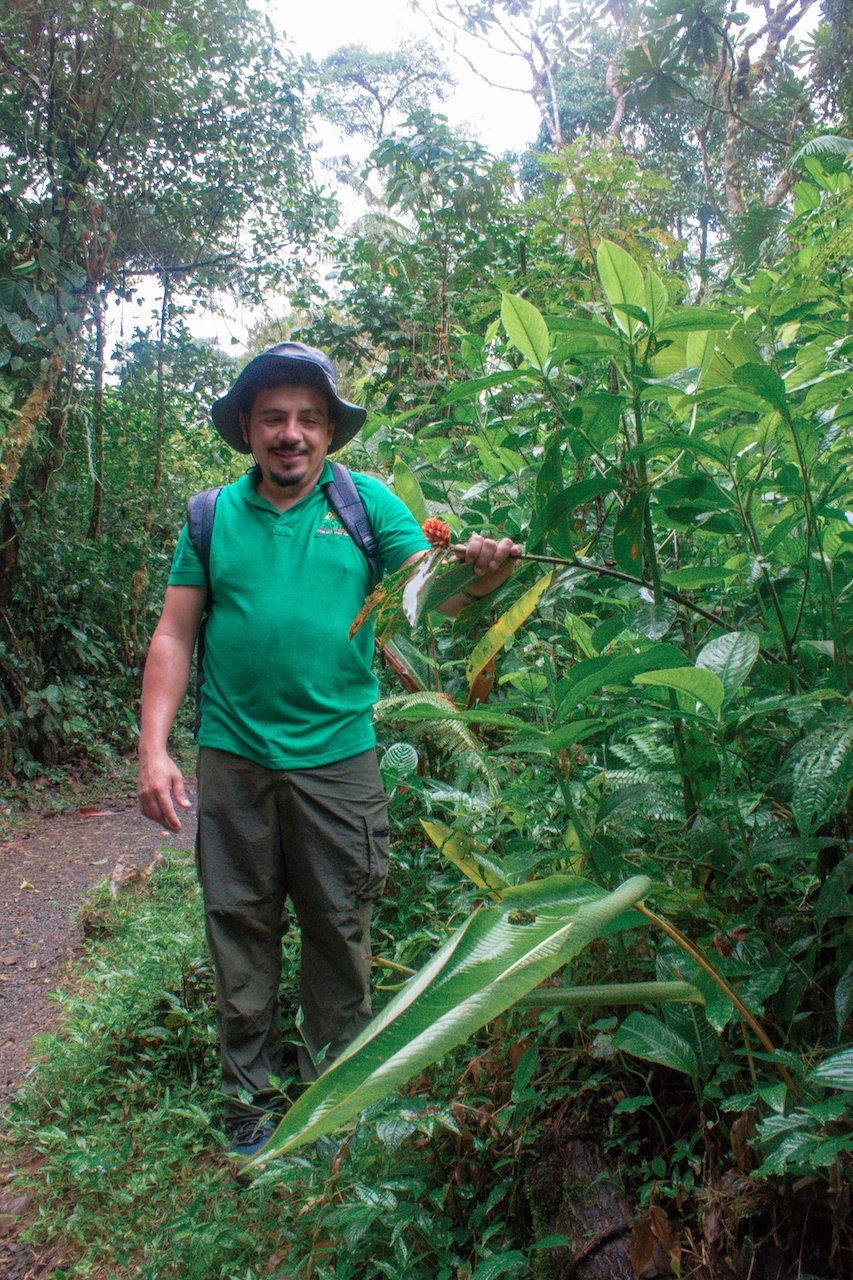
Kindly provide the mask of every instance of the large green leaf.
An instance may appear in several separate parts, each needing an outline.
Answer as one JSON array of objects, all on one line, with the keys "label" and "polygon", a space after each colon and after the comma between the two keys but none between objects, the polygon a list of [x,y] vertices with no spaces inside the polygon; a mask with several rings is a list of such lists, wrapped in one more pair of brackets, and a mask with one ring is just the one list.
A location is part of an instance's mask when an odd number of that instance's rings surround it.
[{"label": "large green leaf", "polygon": [[634,877],[609,894],[579,877],[554,876],[507,890],[500,904],[476,911],[382,1010],[331,1067],[294,1104],[255,1163],[261,1163],[330,1132],[354,1119],[363,1109],[395,1089],[506,1010],[603,933],[647,893],[651,883],[645,876]]},{"label": "large green leaf", "polygon": [[602,240],[597,249],[597,266],[603,289],[614,311],[616,322],[622,330],[632,337],[638,330],[638,321],[620,308],[625,307],[643,309],[645,301],[643,277],[639,266],[627,252],[613,242]]},{"label": "large green leaf", "polygon": [[640,673],[649,671],[662,660],[675,664],[679,660],[687,661],[683,654],[673,646],[658,645],[638,653],[633,652],[610,659],[598,657],[576,665],[572,671],[577,673],[572,680],[570,689],[558,708],[557,721],[562,720],[587,698],[605,686],[625,683]]},{"label": "large green leaf", "polygon": [[534,553],[540,550],[544,525],[543,518],[550,502],[562,492],[563,482],[562,449],[559,431],[555,431],[547,443],[535,482],[533,512],[529,534],[527,550]]},{"label": "large green leaf", "polygon": [[399,455],[395,457],[393,472],[394,492],[404,503],[414,517],[418,524],[422,526],[428,517],[428,510],[421,487],[416,477],[411,469]]},{"label": "large green leaf", "polygon": [[553,494],[544,505],[538,506],[531,522],[528,540],[532,548],[547,533],[553,544],[555,531],[559,531],[566,541],[563,549],[572,552],[571,534],[567,526],[573,513],[597,497],[611,492],[617,485],[618,480],[603,478],[578,481]]},{"label": "large green leaf", "polygon": [[646,487],[628,499],[616,520],[612,536],[613,554],[618,565],[623,571],[636,577],[642,578],[644,562],[644,531],[649,492]]},{"label": "large green leaf", "polygon": [[502,293],[501,318],[511,343],[532,363],[541,370],[545,369],[550,349],[550,339],[547,324],[538,309],[525,299],[508,293]]},{"label": "large green leaf", "polygon": [[715,331],[731,329],[737,319],[732,313],[712,308],[685,306],[676,308],[658,327],[659,334],[680,332]]},{"label": "large green leaf", "polygon": [[650,1015],[638,1011],[630,1014],[618,1029],[613,1038],[613,1043],[616,1048],[647,1061],[666,1066],[693,1077],[698,1075],[698,1064],[692,1047],[680,1036],[658,1019]]},{"label": "large green leaf", "polygon": [[553,575],[548,573],[523,594],[498,620],[481,639],[472,652],[466,667],[466,678],[470,687],[483,668],[499,651],[506,642],[534,611],[542,595],[550,584]]},{"label": "large green leaf", "polygon": [[516,369],[509,369],[503,370],[496,373],[454,384],[440,401],[443,406],[450,405],[461,400],[476,400],[482,391],[505,386],[511,386],[517,383],[526,381],[533,385],[535,377],[528,368]]},{"label": "large green leaf", "polygon": [[644,308],[649,318],[651,330],[657,330],[664,321],[668,310],[668,298],[666,289],[660,278],[655,272],[650,270],[647,273],[644,285]]},{"label": "large green leaf", "polygon": [[684,667],[675,669],[646,671],[633,677],[634,684],[647,685],[657,685],[678,690],[687,694],[703,704],[718,718],[726,694],[722,681],[710,671],[695,667]]},{"label": "large green leaf", "polygon": [[724,701],[728,702],[745,681],[758,656],[760,645],[758,636],[749,632],[730,632],[711,641],[703,647],[696,659],[696,666],[711,672],[721,679],[724,689]]},{"label": "large green leaf", "polygon": [[784,382],[775,370],[763,363],[748,362],[741,365],[732,372],[735,384],[752,392],[768,403],[776,410],[784,412],[786,408],[786,391]]}]

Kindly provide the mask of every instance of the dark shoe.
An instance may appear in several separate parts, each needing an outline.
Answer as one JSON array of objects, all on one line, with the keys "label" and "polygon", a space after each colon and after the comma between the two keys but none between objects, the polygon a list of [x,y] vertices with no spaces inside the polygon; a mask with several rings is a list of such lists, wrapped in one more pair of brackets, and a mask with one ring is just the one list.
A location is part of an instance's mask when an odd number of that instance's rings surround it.
[{"label": "dark shoe", "polygon": [[270,1140],[277,1126],[274,1121],[260,1117],[250,1117],[236,1124],[232,1132],[232,1138],[229,1150],[231,1156],[244,1159],[248,1159],[257,1155]]},{"label": "dark shoe", "polygon": [[347,1153],[354,1152],[360,1144],[361,1136],[358,1130],[353,1130],[350,1134],[337,1142],[327,1136],[323,1136],[315,1140],[315,1151],[317,1156],[322,1162],[330,1165],[336,1160],[340,1161]]}]

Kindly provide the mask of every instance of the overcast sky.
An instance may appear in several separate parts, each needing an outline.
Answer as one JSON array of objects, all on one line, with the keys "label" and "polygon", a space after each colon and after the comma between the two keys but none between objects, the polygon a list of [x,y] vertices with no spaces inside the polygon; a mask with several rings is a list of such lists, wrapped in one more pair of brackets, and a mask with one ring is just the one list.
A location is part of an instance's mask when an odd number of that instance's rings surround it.
[{"label": "overcast sky", "polygon": [[[296,53],[309,53],[319,60],[341,45],[361,43],[375,52],[392,51],[407,39],[428,39],[442,56],[442,43],[425,18],[411,8],[406,0],[311,0],[266,0],[266,7],[277,26],[286,33]],[[497,90],[492,88],[448,50],[445,63],[457,82],[456,91],[440,109],[458,126],[499,155],[507,150],[522,150],[536,138],[540,118],[531,98],[525,93]],[[477,51],[484,70],[492,81],[527,88],[521,66],[515,67],[482,47]]]},{"label": "overcast sky", "polygon": [[[310,54],[318,61],[342,45],[359,43],[377,52],[392,51],[409,39],[427,39],[442,56],[442,43],[425,18],[411,8],[407,0],[300,0],[256,0],[270,15],[278,29],[284,32],[295,54]],[[497,156],[508,150],[520,151],[534,141],[539,127],[539,115],[529,94],[492,88],[448,50],[445,62],[458,85],[439,109],[469,137],[478,140]],[[198,338],[214,338],[223,349],[240,354],[247,331],[260,316],[236,301],[229,301],[227,316],[198,312],[190,326]],[[490,79],[497,83],[511,83],[513,73],[519,86],[525,87],[522,70],[489,53],[485,46],[477,53]],[[321,145],[319,156],[345,150],[355,156],[360,148],[356,139],[335,140],[328,125],[317,130]],[[351,206],[352,198],[344,188],[340,194],[345,223],[363,210]],[[152,285],[150,300],[139,309],[157,311],[160,303]],[[285,308],[270,298],[269,309],[273,313]]]}]

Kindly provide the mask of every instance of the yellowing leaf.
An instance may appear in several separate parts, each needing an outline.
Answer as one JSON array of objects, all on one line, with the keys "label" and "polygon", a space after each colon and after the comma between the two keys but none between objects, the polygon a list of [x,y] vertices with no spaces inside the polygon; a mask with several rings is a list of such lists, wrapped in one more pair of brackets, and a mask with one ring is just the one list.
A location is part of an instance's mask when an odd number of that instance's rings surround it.
[{"label": "yellowing leaf", "polygon": [[[437,849],[477,886],[489,892],[501,890],[508,886],[508,882],[499,869],[479,852],[476,844],[471,837],[464,833],[454,832],[452,828],[441,822],[429,822],[420,818],[421,825],[430,839]],[[499,898],[499,892],[492,895]]]},{"label": "yellowing leaf", "polygon": [[718,718],[726,694],[722,681],[710,671],[696,667],[682,667],[680,668],[647,671],[633,677],[633,683],[641,685],[657,685],[682,691],[702,703]]},{"label": "yellowing leaf", "polygon": [[539,600],[554,576],[549,572],[514,603],[490,629],[474,648],[466,667],[466,678],[470,687],[487,662],[497,654],[509,638],[533,612]]}]

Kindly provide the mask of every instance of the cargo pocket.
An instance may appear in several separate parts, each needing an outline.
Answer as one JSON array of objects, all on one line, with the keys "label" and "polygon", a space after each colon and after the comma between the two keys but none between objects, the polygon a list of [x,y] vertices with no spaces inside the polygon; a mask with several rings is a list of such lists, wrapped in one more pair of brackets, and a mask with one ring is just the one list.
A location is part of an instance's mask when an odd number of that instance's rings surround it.
[{"label": "cargo pocket", "polygon": [[390,833],[385,816],[385,825],[372,826],[369,818],[364,819],[366,829],[368,858],[367,876],[361,896],[363,902],[375,902],[382,895],[386,882],[389,864]]}]

